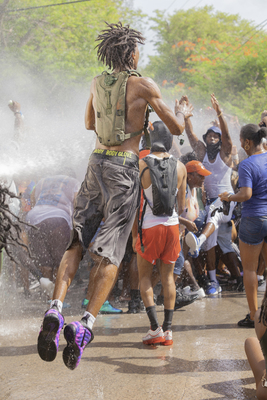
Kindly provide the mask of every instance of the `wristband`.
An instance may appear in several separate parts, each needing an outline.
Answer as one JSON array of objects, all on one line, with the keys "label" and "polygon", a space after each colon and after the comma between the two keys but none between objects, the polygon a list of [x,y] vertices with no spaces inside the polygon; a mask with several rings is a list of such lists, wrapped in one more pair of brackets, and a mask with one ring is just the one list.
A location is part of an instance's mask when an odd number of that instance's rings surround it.
[{"label": "wristband", "polygon": [[227,196],[228,201],[231,201],[230,198],[232,195],[230,192]]},{"label": "wristband", "polygon": [[217,116],[218,118],[222,116],[222,112],[218,115]]},{"label": "wristband", "polygon": [[183,115],[185,119],[185,114],[181,111],[177,110],[179,111],[176,111],[175,115],[177,116],[177,112],[178,113],[184,114]]},{"label": "wristband", "polygon": [[14,115],[18,114],[22,115],[22,112],[20,111],[16,111],[15,110]]}]

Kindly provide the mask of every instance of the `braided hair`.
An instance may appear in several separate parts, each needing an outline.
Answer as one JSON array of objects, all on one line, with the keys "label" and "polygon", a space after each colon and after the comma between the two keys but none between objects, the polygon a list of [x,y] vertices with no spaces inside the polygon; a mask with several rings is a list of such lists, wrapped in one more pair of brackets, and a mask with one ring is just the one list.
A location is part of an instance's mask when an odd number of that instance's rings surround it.
[{"label": "braided hair", "polygon": [[117,69],[123,70],[128,69],[133,69],[133,62],[132,53],[135,52],[136,47],[137,43],[144,44],[145,40],[141,33],[133,29],[129,28],[129,25],[122,26],[121,22],[118,22],[118,24],[110,24],[106,22],[107,28],[101,31],[96,40],[101,42],[96,46],[98,59],[112,70]]},{"label": "braided hair", "polygon": [[18,198],[15,194],[11,192],[0,182],[0,253],[5,248],[6,253],[11,260],[17,263],[17,261],[13,258],[12,253],[10,250],[10,246],[14,246],[18,245],[23,247],[28,250],[28,247],[21,241],[20,237],[21,231],[22,233],[21,223],[28,225],[22,221],[14,214],[10,210],[8,203],[8,198]]},{"label": "braided hair", "polygon": [[240,134],[243,139],[246,140],[244,139],[252,140],[255,146],[259,145],[261,143],[262,139],[267,137],[267,128],[263,127],[259,127],[258,125],[252,124],[247,124],[241,128]]}]

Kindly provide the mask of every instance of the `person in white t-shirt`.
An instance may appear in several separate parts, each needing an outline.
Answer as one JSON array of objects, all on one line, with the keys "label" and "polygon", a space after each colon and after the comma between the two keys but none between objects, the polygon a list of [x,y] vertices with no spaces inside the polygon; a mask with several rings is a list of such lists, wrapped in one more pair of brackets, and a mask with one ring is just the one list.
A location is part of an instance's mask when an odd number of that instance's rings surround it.
[{"label": "person in white t-shirt", "polygon": [[44,178],[39,181],[36,186],[34,195],[35,203],[34,207],[27,213],[26,221],[39,229],[30,228],[28,232],[29,247],[44,277],[54,281],[58,266],[70,240],[70,236],[72,228],[73,202],[80,186],[80,182],[76,179],[65,175],[56,175]]}]

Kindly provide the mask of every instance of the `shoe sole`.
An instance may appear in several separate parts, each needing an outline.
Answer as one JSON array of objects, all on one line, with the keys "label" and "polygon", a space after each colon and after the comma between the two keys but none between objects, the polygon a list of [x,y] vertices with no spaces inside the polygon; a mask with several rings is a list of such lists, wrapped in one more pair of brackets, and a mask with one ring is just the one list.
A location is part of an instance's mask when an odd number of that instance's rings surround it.
[{"label": "shoe sole", "polygon": [[253,324],[254,325],[250,324],[251,325],[239,324],[238,322],[238,326],[244,328],[255,328],[255,325]]},{"label": "shoe sole", "polygon": [[174,310],[176,310],[186,306],[193,303],[196,299],[197,301],[197,295],[195,298],[187,301],[183,301],[182,304],[179,304],[179,302],[176,306],[175,304]]},{"label": "shoe sole", "polygon": [[214,291],[216,292],[211,293],[207,293],[206,291],[206,295],[209,296],[215,295],[220,293],[216,290]]},{"label": "shoe sole", "polygon": [[76,367],[78,363],[78,357],[79,359],[81,353],[79,348],[75,341],[76,335],[76,330],[75,326],[71,325],[67,325],[64,330],[64,336],[67,342],[67,345],[63,351],[63,359],[65,366],[73,371]]},{"label": "shoe sole", "polygon": [[121,314],[124,312],[122,310],[117,312],[113,311],[115,312],[109,311],[99,311],[99,314],[105,315],[110,314]]},{"label": "shoe sole", "polygon": [[220,288],[220,290],[215,289],[215,292],[213,293],[209,293],[209,294],[205,292],[207,296],[214,295],[216,295],[222,292],[222,288]]},{"label": "shoe sole", "polygon": [[53,361],[56,357],[57,353],[57,347],[55,341],[56,336],[59,328],[60,322],[58,317],[54,314],[51,314],[44,318],[43,328],[38,337],[38,342],[37,347],[38,353],[41,359],[45,361],[49,362]]},{"label": "shoe sole", "polygon": [[186,236],[185,239],[185,241],[188,247],[190,248],[190,252],[195,252],[198,248],[197,243],[194,237],[191,233],[190,231]]},{"label": "shoe sole", "polygon": [[131,309],[127,311],[127,314],[136,314],[141,312],[141,310],[139,309]]},{"label": "shoe sole", "polygon": [[165,339],[163,337],[160,337],[156,338],[152,338],[147,340],[143,340],[143,344],[148,345],[160,343],[163,344],[161,343],[165,342]]},{"label": "shoe sole", "polygon": [[173,340],[165,340],[165,341],[160,344],[164,346],[169,346],[173,344]]}]

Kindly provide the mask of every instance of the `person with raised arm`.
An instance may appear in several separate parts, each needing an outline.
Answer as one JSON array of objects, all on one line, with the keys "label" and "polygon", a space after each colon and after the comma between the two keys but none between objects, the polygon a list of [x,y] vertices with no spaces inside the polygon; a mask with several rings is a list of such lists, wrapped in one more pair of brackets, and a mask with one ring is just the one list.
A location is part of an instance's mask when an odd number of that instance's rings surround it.
[{"label": "person with raised arm", "polygon": [[94,288],[85,313],[81,320],[70,323],[64,328],[64,334],[67,344],[63,352],[63,360],[68,369],[75,369],[78,365],[85,347],[93,338],[92,328],[99,310],[107,298],[117,279],[119,265],[124,255],[127,241],[134,221],[139,199],[139,144],[141,136],[149,123],[146,117],[149,103],[173,135],[181,135],[184,129],[184,119],[192,113],[192,104],[175,102],[175,115],[163,100],[159,88],[151,78],[141,77],[137,70],[139,55],[138,43],[143,45],[144,39],[141,33],[119,23],[117,24],[106,24],[106,28],[99,34],[97,49],[98,58],[112,73],[105,71],[93,79],[85,112],[85,128],[96,132],[97,138],[96,147],[90,157],[87,173],[77,196],[74,212],[74,221],[73,238],[61,261],[58,272],[51,307],[45,315],[38,341],[38,353],[44,361],[52,361],[56,357],[60,332],[64,324],[64,318],[61,313],[64,299],[68,288],[78,268],[79,264],[103,218],[105,222],[90,250],[97,266]]}]

